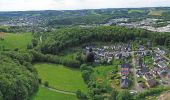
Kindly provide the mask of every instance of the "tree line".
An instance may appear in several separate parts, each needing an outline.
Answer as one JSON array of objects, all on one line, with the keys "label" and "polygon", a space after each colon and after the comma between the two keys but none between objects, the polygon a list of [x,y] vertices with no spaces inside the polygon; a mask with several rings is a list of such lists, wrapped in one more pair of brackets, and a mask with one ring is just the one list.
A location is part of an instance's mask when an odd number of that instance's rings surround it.
[{"label": "tree line", "polygon": [[112,42],[110,43],[120,42],[135,41],[136,39],[145,40],[143,39],[148,39],[152,42],[157,45],[163,45],[169,47],[170,45],[170,35],[169,33],[165,33],[153,32],[141,29],[131,29],[123,27],[113,26],[98,26],[100,27],[82,28],[83,27],[65,28],[59,29],[54,32],[52,32],[44,33],[43,39],[43,43],[39,46],[40,51],[44,54],[55,54],[55,55],[61,52],[66,49],[76,46],[81,46],[79,45],[87,44],[93,42]]}]

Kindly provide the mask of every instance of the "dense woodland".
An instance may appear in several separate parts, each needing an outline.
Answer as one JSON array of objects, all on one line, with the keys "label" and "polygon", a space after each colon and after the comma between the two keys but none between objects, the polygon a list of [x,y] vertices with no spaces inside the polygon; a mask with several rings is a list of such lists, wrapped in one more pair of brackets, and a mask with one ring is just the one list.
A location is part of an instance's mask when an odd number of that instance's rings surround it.
[{"label": "dense woodland", "polygon": [[0,98],[2,98],[5,100],[26,100],[31,98],[34,93],[38,90],[38,84],[39,86],[37,73],[36,71],[32,65],[31,63],[31,59],[32,59],[28,53],[23,53],[15,52],[11,51],[13,52],[0,52],[1,56],[0,57],[0,77]]},{"label": "dense woodland", "polygon": [[39,46],[42,53],[45,54],[57,54],[61,52],[62,50],[67,49],[74,46],[78,46],[82,44],[86,44],[94,42],[112,42],[110,43],[121,42],[134,41],[140,39],[141,39],[141,41],[147,38],[149,38],[153,43],[157,45],[161,45],[170,46],[170,34],[168,33],[162,33],[152,32],[144,30],[138,29],[130,29],[122,27],[113,26],[109,26],[105,27],[106,26],[99,26],[101,27],[86,28],[82,28],[78,27],[70,28],[58,29],[57,31],[48,33],[42,35],[43,39],[43,43]]}]

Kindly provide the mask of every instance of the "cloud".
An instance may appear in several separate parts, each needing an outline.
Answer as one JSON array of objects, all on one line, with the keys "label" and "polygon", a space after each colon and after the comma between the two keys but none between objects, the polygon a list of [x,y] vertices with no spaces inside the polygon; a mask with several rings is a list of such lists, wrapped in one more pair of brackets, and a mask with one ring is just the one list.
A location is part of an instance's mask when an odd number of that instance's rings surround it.
[{"label": "cloud", "polygon": [[66,10],[83,9],[88,9],[105,8],[118,8],[135,7],[146,7],[163,6],[170,6],[170,1],[168,0],[0,0],[0,11],[18,11],[31,10]]}]

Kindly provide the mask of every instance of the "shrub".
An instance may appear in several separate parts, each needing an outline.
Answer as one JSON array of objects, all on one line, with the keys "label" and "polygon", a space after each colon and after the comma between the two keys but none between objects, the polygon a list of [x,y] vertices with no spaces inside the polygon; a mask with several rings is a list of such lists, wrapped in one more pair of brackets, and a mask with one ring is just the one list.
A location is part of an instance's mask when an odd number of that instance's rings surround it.
[{"label": "shrub", "polygon": [[49,82],[47,81],[45,81],[44,84],[45,87],[49,87]]}]

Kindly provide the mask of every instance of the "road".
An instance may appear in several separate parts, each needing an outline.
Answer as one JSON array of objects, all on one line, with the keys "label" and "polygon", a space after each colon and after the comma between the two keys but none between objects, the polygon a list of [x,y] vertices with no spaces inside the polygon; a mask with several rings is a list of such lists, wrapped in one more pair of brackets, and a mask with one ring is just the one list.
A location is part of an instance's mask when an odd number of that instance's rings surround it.
[{"label": "road", "polygon": [[55,89],[54,88],[46,87],[42,85],[41,86],[48,89],[49,90],[60,93],[71,95],[76,95],[76,93],[64,91]]},{"label": "road", "polygon": [[140,87],[137,81],[137,77],[136,72],[137,72],[135,60],[134,55],[135,52],[132,51],[131,53],[132,57],[132,63],[133,67],[134,81],[134,89],[138,92],[143,92],[145,90],[141,87]]}]

